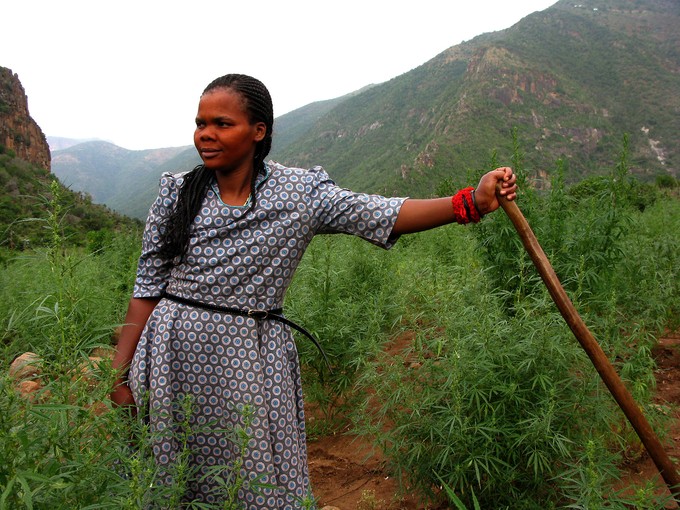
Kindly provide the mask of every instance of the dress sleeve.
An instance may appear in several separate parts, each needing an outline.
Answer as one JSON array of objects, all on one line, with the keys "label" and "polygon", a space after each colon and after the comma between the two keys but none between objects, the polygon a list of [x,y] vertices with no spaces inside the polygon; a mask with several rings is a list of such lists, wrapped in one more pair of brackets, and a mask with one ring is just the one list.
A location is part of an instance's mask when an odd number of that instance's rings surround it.
[{"label": "dress sleeve", "polygon": [[311,197],[318,223],[317,233],[343,233],[357,236],[385,249],[391,248],[396,242],[399,236],[392,236],[392,231],[401,207],[406,198],[387,198],[379,195],[354,192],[336,185],[322,167],[315,167],[309,171]]},{"label": "dress sleeve", "polygon": [[163,222],[167,219],[172,210],[177,198],[177,190],[178,182],[176,177],[169,173],[164,173],[160,180],[158,196],[149,211],[142,240],[142,249],[138,264],[136,278],[133,290],[133,297],[140,298],[160,297],[164,292],[173,261],[164,257],[160,254],[161,242],[161,230]]}]

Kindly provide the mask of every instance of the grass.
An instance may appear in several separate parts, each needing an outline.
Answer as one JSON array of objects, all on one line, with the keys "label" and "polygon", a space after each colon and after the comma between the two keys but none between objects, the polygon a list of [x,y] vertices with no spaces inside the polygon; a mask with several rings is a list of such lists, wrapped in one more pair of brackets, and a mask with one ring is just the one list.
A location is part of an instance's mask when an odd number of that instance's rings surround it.
[{"label": "grass", "polygon": [[[334,370],[328,373],[315,349],[302,337],[299,344],[308,406],[318,407],[325,418],[315,433],[325,433],[352,418],[355,431],[371,437],[386,454],[393,473],[419,488],[425,496],[462,508],[662,508],[665,502],[644,486],[626,496],[612,492],[623,454],[636,439],[556,310],[502,213],[495,213],[476,226],[452,226],[403,238],[389,253],[352,238],[324,236],[315,240],[305,256],[286,301],[287,314],[318,336],[331,358]],[[112,332],[122,319],[135,269],[138,241],[135,235],[94,236],[88,246],[72,247],[59,219],[66,213],[54,202],[44,223],[50,243],[27,251],[4,250],[0,273],[0,366],[4,375],[16,355],[32,350],[42,359],[35,381],[41,388],[29,398],[22,397],[15,382],[6,375],[0,378],[0,508],[138,508],[156,504],[177,507],[193,473],[187,470],[189,451],[183,449],[175,469],[176,485],[166,487],[149,451],[153,433],[140,421],[106,403],[115,376],[106,361],[93,365],[89,357],[94,346],[110,345]],[[664,420],[650,404],[654,381],[650,347],[664,327],[676,328],[680,309],[680,203],[674,188],[653,188],[640,208],[640,190],[627,178],[624,155],[609,177],[566,188],[557,163],[551,193],[525,192],[519,201],[576,306],[657,430]],[[237,460],[220,474],[227,508],[238,508],[237,490],[246,482]],[[389,340],[407,330],[414,339],[402,352],[387,354]],[[234,442],[248,444],[243,430],[233,429]],[[368,508],[379,504],[367,493],[361,503]],[[192,429],[177,427],[180,443]],[[514,165],[522,172],[522,157],[516,149]],[[299,504],[306,509],[314,504],[311,497]]]}]

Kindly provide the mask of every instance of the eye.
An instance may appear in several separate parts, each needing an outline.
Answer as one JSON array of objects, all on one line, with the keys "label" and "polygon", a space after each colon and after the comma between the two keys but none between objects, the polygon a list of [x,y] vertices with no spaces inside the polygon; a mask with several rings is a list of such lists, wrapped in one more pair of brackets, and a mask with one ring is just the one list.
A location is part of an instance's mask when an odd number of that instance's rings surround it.
[{"label": "eye", "polygon": [[205,122],[201,120],[197,119],[196,118],[195,125],[196,123],[196,128],[199,129],[205,127]]}]

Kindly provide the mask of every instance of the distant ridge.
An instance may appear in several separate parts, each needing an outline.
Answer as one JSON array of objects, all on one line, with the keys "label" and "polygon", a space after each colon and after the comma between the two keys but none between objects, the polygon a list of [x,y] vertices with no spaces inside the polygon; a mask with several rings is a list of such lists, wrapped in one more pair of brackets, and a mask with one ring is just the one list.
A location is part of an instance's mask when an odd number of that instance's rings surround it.
[{"label": "distant ridge", "polygon": [[342,185],[389,194],[430,195],[442,179],[453,176],[460,184],[468,181],[467,172],[485,167],[496,149],[501,163],[507,163],[511,150],[511,131],[516,128],[528,171],[536,178],[543,179],[559,157],[567,162],[568,179],[574,181],[588,175],[606,172],[618,157],[624,134],[630,135],[632,171],[647,180],[659,174],[680,175],[680,2],[669,0],[593,0],[579,3],[563,0],[548,9],[528,16],[509,29],[480,36],[447,50],[420,67],[343,102],[312,125],[303,137],[275,155],[284,163],[303,166],[322,163]]},{"label": "distant ridge", "polygon": [[61,137],[51,136],[47,136],[47,142],[51,151],[62,150],[69,148],[82,143],[93,141],[104,141],[99,139],[94,138],[84,139],[77,139]]},{"label": "distant ridge", "polygon": [[[304,167],[322,164],[339,184],[358,190],[392,195],[431,196],[443,179],[452,179],[455,185],[469,184],[474,175],[490,165],[495,153],[498,164],[508,164],[512,149],[512,134],[515,130],[527,174],[538,186],[545,186],[558,159],[564,160],[567,181],[573,182],[588,176],[608,172],[619,158],[624,134],[629,136],[631,170],[640,178],[648,181],[659,175],[680,176],[680,2],[673,0],[590,0],[577,3],[561,0],[548,9],[531,14],[506,30],[485,34],[449,49],[409,72],[388,81],[339,98],[313,103],[276,119],[272,158],[285,164]],[[72,186],[90,193],[114,209],[141,218],[155,196],[161,171],[187,171],[200,162],[193,147],[186,147],[152,158],[143,152],[88,144],[53,153],[53,171]]]},{"label": "distant ridge", "polygon": [[157,192],[158,179],[163,171],[175,172],[188,170],[200,162],[195,150],[191,146],[134,151],[122,148],[108,142],[98,141],[88,141],[52,153],[52,171],[63,184],[76,191],[84,191],[91,195],[94,202],[105,204],[115,211],[137,218],[145,218],[149,208]]}]

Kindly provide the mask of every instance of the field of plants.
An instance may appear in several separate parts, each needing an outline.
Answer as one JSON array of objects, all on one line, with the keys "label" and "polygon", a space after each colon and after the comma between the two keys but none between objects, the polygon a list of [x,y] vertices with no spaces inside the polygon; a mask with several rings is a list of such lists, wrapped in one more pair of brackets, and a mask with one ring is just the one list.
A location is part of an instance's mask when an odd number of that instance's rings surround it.
[{"label": "field of plants", "polygon": [[[381,449],[393,475],[415,487],[434,507],[481,509],[617,508],[662,509],[669,501],[647,484],[620,493],[614,489],[623,462],[641,455],[640,443],[556,309],[505,214],[499,210],[475,226],[454,226],[404,237],[388,252],[346,236],[322,236],[312,242],[287,297],[286,314],[319,337],[334,366],[330,373],[312,344],[299,337],[307,404],[316,419],[309,424],[309,442],[348,426]],[[110,408],[107,397],[114,379],[106,354],[129,299],[142,232],[134,230],[95,238],[75,247],[61,228],[64,214],[55,193],[44,221],[46,245],[18,251],[0,245],[0,509],[177,508],[188,475],[180,457],[174,487],[159,486],[147,446],[150,430],[124,410]],[[629,177],[625,151],[608,176],[589,179],[569,187],[564,184],[562,163],[556,162],[549,191],[537,192],[522,178],[519,204],[576,307],[663,440],[669,411],[650,402],[654,386],[652,347],[660,333],[680,328],[680,202],[676,180],[664,180],[646,186]],[[236,463],[222,474],[228,508],[238,508],[234,495],[245,481]],[[13,359],[29,350],[37,355],[21,385],[9,370]],[[384,347],[406,333],[413,342],[397,352]],[[234,430],[234,439],[246,449],[249,439],[243,430]],[[516,151],[513,165],[522,177],[522,162]],[[178,440],[192,431],[178,427]]]}]

